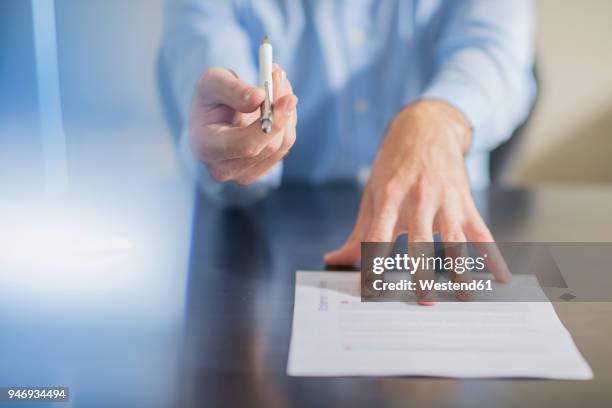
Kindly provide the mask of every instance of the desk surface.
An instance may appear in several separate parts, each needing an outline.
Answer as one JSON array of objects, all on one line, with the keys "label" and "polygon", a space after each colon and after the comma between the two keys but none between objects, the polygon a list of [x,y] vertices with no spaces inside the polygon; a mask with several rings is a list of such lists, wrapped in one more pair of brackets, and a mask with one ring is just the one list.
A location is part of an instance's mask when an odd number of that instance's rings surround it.
[{"label": "desk surface", "polygon": [[[419,378],[295,378],[285,374],[291,328],[295,269],[322,269],[321,254],[342,242],[352,225],[359,200],[359,191],[348,189],[311,190],[295,188],[277,192],[267,201],[248,211],[212,211],[203,200],[198,203],[192,245],[186,316],[185,343],[182,354],[183,364],[180,396],[183,402],[207,401],[216,403],[229,402],[247,406],[319,405],[344,406],[414,406],[419,403],[435,406],[554,406],[599,405],[612,398],[612,349],[607,341],[612,335],[612,303],[556,304],[556,310],[594,370],[595,380],[584,382],[536,380],[466,380]],[[557,189],[553,191],[518,192],[499,192],[477,195],[477,202],[498,238],[515,241],[612,240],[611,190],[582,191]]]},{"label": "desk surface", "polygon": [[[557,406],[600,406],[612,399],[612,349],[608,343],[612,335],[612,303],[556,303],[555,308],[595,373],[593,381],[505,380],[463,380],[428,378],[299,378],[286,376],[296,269],[323,268],[322,254],[340,244],[350,230],[358,208],[359,191],[340,188],[319,189],[285,188],[249,210],[220,211],[198,197],[192,221],[188,216],[192,196],[186,193],[184,201],[159,204],[176,196],[171,187],[146,195],[121,217],[142,232],[135,238],[135,252],[130,259],[107,269],[86,268],[77,274],[55,273],[51,287],[43,274],[19,277],[19,272],[0,275],[0,321],[4,322],[0,339],[0,385],[62,385],[71,387],[71,406],[102,407],[234,406],[397,406]],[[612,241],[612,188],[558,188],[520,192],[501,191],[476,195],[477,203],[499,241]],[[124,202],[117,198],[107,205],[105,223],[123,225],[116,219]]]}]

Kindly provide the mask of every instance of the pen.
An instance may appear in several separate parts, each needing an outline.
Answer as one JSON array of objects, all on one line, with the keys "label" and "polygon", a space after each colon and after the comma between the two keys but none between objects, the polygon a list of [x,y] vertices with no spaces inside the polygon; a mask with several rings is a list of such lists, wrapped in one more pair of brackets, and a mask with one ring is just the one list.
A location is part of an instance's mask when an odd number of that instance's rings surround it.
[{"label": "pen", "polygon": [[260,120],[262,132],[269,134],[272,128],[273,98],[272,68],[273,54],[272,47],[266,35],[260,43],[259,52],[259,86],[265,91],[265,97],[261,107],[261,118]]}]

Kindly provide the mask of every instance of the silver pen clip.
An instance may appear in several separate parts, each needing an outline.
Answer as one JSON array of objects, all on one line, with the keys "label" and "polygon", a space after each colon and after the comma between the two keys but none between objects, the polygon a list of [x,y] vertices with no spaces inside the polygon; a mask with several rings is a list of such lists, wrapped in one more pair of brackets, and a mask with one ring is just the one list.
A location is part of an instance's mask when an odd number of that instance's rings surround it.
[{"label": "silver pen clip", "polygon": [[266,81],[264,84],[264,88],[265,96],[264,100],[261,106],[261,118],[260,122],[262,131],[267,134],[271,132],[272,128],[272,124],[273,106],[270,96],[269,89],[269,83]]}]

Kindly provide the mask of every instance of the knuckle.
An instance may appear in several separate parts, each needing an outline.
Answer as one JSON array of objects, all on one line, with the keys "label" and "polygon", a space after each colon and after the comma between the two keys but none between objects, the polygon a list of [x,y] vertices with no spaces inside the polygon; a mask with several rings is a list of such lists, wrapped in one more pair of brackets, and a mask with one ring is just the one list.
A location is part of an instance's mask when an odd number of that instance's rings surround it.
[{"label": "knuckle", "polygon": [[276,134],[277,133],[285,132],[287,130],[291,127],[293,127],[291,123],[291,120],[284,115],[284,113],[280,113],[279,115],[275,114],[275,115],[272,126],[272,132]]},{"label": "knuckle", "polygon": [[243,87],[241,82],[237,80],[233,80],[229,83],[228,87],[230,91],[232,94],[236,94],[241,92]]},{"label": "knuckle", "polygon": [[477,229],[476,229],[472,235],[472,240],[478,242],[488,242],[492,241],[492,238],[488,230],[482,227]]},{"label": "knuckle", "polygon": [[421,225],[423,219],[429,219],[429,216],[433,209],[435,211],[435,204],[433,200],[427,199],[423,199],[421,200],[416,200],[411,203],[410,206],[408,218],[411,225]]},{"label": "knuckle", "polygon": [[433,190],[429,183],[423,179],[418,179],[413,188],[413,193],[415,200],[419,202],[428,201],[432,198]]},{"label": "knuckle", "polygon": [[267,157],[277,152],[278,148],[275,145],[275,143],[271,143],[267,145],[266,145],[264,149],[262,150],[262,154]]},{"label": "knuckle", "polygon": [[275,135],[283,131],[284,127],[284,123],[280,123],[283,121],[276,118],[274,118],[272,125],[271,133]]},{"label": "knuckle", "polygon": [[265,147],[264,152],[265,152],[267,156],[274,154],[280,150],[282,146],[283,142],[282,138],[278,137],[274,139]]},{"label": "knuckle", "polygon": [[387,238],[383,232],[379,230],[374,230],[368,234],[367,241],[372,242],[383,242],[387,240]]},{"label": "knuckle", "polygon": [[398,180],[392,179],[385,184],[381,190],[378,196],[379,205],[382,207],[386,207],[395,205],[400,197],[401,190],[400,189],[400,184]]},{"label": "knuckle", "polygon": [[259,155],[261,151],[260,147],[259,147],[255,145],[245,145],[240,148],[238,153],[240,157],[249,158],[253,158]]},{"label": "knuckle", "polygon": [[455,230],[451,230],[442,234],[442,240],[445,242],[461,242],[465,240],[464,235],[461,231]]},{"label": "knuckle", "polygon": [[198,84],[200,87],[206,87],[208,83],[209,83],[214,80],[216,73],[214,72],[216,72],[215,68],[208,68],[202,73],[199,79]]}]

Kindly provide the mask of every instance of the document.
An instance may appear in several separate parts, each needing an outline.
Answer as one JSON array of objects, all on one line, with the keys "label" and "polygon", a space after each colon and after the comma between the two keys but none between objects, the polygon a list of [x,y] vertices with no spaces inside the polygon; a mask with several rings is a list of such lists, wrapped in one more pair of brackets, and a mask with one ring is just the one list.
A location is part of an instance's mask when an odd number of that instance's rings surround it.
[{"label": "document", "polygon": [[[592,372],[549,302],[439,302],[432,306],[421,306],[411,302],[361,302],[359,272],[327,272],[297,271],[292,335],[287,372],[291,376],[436,376],[465,378],[514,377],[587,380],[593,377]],[[513,284],[521,286],[521,279],[530,277],[514,276]]]}]

